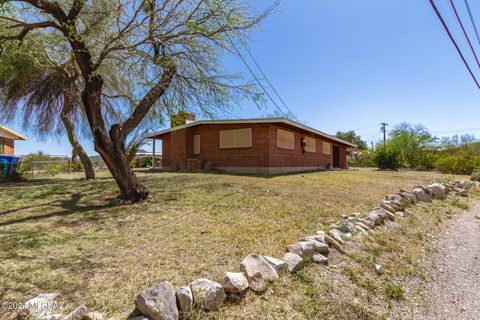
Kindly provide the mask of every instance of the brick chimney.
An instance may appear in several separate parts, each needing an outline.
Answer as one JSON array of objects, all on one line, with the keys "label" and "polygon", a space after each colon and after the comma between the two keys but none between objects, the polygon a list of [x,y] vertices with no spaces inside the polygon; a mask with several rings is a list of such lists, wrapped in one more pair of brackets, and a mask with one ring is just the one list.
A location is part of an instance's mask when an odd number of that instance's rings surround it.
[{"label": "brick chimney", "polygon": [[195,114],[186,112],[184,111],[180,111],[180,112],[176,114],[171,116],[171,127],[174,127],[179,126],[193,122],[196,120]]}]

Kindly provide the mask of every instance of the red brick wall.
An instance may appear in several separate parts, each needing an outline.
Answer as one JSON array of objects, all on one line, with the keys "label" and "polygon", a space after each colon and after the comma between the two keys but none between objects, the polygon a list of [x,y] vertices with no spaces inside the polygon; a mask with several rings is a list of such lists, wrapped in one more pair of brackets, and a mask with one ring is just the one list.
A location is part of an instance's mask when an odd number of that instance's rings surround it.
[{"label": "red brick wall", "polygon": [[4,155],[14,155],[14,141],[13,139],[3,138],[3,143]]},{"label": "red brick wall", "polygon": [[170,134],[168,133],[162,136],[162,167],[166,168],[170,168]]},{"label": "red brick wall", "polygon": [[[230,124],[228,125],[202,125],[190,128],[188,134],[188,156],[191,158],[196,158],[201,160],[205,163],[209,162],[214,167],[268,167],[268,138],[269,124]],[[246,148],[236,148],[220,149],[220,131],[226,130],[243,129],[246,128],[252,128],[252,147]],[[200,155],[193,155],[193,135],[200,134]]]},{"label": "red brick wall", "polygon": [[[198,159],[205,165],[215,168],[230,167],[253,168],[280,168],[284,167],[295,168],[315,168],[333,166],[333,144],[339,145],[332,140],[321,138],[307,131],[303,131],[287,125],[267,124],[239,124],[202,125],[174,131],[163,136],[162,151],[162,167],[173,169],[179,168],[183,170],[187,168],[187,159]],[[246,148],[236,148],[220,149],[220,131],[224,130],[243,129],[252,127],[252,147]],[[279,128],[294,132],[295,137],[293,150],[277,148],[277,132]],[[307,152],[303,153],[301,149],[301,139],[305,136],[316,138],[316,153]],[[193,155],[193,136],[200,134],[200,155]],[[346,169],[346,147],[339,144],[340,156],[340,166]],[[322,145],[323,140],[331,143],[332,148],[330,156],[323,154]]]}]

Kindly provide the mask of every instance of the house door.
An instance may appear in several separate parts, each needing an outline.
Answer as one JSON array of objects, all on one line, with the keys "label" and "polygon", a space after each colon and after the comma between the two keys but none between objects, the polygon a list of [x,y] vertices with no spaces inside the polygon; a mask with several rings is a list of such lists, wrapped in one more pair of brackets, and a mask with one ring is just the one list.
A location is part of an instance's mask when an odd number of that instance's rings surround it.
[{"label": "house door", "polygon": [[340,154],[339,147],[334,145],[333,148],[333,167],[335,168],[339,168],[340,166]]}]

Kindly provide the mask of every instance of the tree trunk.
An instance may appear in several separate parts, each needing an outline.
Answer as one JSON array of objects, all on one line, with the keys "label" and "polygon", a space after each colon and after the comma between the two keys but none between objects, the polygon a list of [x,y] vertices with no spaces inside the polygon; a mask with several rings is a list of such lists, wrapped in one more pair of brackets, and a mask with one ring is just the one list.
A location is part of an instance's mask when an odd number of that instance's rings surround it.
[{"label": "tree trunk", "polygon": [[93,165],[90,159],[85,151],[81,145],[76,135],[75,131],[75,127],[73,123],[70,118],[70,114],[72,106],[71,99],[72,97],[68,91],[64,95],[64,103],[63,108],[61,112],[61,119],[63,123],[66,130],[69,141],[73,149],[72,154],[72,162],[75,158],[74,155],[78,155],[83,166],[85,171],[85,178],[88,180],[95,179],[95,175]]},{"label": "tree trunk", "polygon": [[101,112],[101,89],[103,85],[103,79],[99,76],[92,76],[86,84],[82,93],[82,102],[91,127],[94,140],[95,149],[100,155],[109,169],[121,192],[120,198],[135,203],[146,199],[149,193],[148,189],[141,184],[131,168],[129,163],[125,155],[124,138],[120,133],[120,125],[113,125],[109,133],[106,132],[105,125]]}]

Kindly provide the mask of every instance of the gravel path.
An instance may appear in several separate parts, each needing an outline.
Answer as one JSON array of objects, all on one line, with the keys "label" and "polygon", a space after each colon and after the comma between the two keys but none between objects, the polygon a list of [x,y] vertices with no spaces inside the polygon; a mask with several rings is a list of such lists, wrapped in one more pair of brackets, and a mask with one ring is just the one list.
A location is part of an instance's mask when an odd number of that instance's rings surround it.
[{"label": "gravel path", "polygon": [[428,305],[427,309],[419,319],[452,319],[459,320],[480,319],[480,202],[476,202],[471,206],[471,210],[460,215],[452,220],[448,229],[439,239],[439,261],[433,272],[433,281],[427,286],[427,299]]}]

